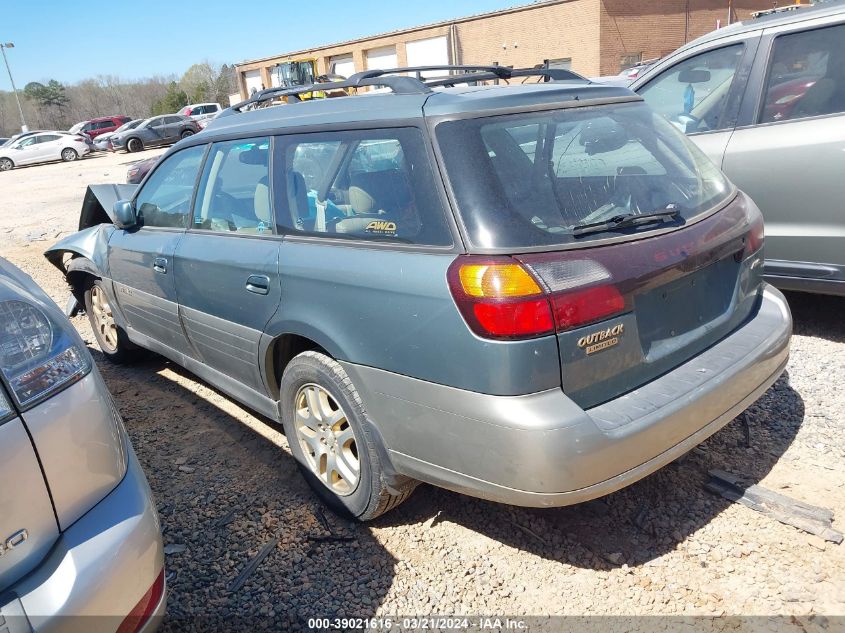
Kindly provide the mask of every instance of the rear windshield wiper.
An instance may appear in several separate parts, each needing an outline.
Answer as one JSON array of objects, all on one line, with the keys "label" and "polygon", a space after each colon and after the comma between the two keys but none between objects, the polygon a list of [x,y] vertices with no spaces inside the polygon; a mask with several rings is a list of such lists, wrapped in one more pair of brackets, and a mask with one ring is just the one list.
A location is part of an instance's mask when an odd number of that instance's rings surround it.
[{"label": "rear windshield wiper", "polygon": [[627,213],[618,215],[602,221],[572,227],[572,235],[578,237],[583,235],[617,229],[625,228],[658,222],[667,222],[675,219],[680,216],[681,210],[679,204],[671,203],[660,210],[642,214]]}]

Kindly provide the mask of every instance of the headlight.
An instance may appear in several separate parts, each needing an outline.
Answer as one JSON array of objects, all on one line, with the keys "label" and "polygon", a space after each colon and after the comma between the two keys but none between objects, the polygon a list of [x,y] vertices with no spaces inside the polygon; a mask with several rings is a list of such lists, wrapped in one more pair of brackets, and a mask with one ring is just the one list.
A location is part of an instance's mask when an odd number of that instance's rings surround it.
[{"label": "headlight", "polygon": [[16,300],[0,301],[0,371],[6,379],[16,402],[21,407],[26,407],[86,375],[92,369],[89,355],[82,350],[62,325],[57,324],[42,311],[32,304]]}]

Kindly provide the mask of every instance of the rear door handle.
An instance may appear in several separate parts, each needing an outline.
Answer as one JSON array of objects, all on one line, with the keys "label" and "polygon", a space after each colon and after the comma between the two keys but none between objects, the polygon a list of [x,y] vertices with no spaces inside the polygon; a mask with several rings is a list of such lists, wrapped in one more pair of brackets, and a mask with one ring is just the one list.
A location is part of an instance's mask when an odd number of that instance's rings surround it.
[{"label": "rear door handle", "polygon": [[153,268],[154,271],[162,274],[166,274],[167,270],[167,259],[162,257],[158,257],[154,259]]},{"label": "rear door handle", "polygon": [[257,294],[266,295],[269,293],[270,281],[269,277],[264,275],[250,275],[246,282],[246,289],[251,292]]}]

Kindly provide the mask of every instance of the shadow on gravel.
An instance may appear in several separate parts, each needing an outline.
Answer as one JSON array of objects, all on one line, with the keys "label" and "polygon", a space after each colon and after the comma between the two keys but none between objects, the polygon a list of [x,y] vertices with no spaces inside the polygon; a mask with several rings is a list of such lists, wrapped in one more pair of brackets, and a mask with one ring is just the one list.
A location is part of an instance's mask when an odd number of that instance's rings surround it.
[{"label": "shadow on gravel", "polygon": [[794,334],[819,337],[832,342],[845,342],[845,320],[842,315],[845,314],[845,297],[841,297],[794,292],[785,292],[794,320]]},{"label": "shadow on gravel", "polygon": [[748,409],[751,446],[747,446],[742,420],[736,419],[686,456],[627,488],[603,498],[579,505],[549,509],[520,508],[496,504],[429,487],[421,487],[404,505],[374,522],[378,526],[384,526],[431,521],[451,521],[507,545],[550,559],[593,570],[607,570],[624,565],[633,566],[642,565],[675,549],[678,544],[708,524],[731,503],[704,490],[708,470],[718,468],[740,474],[755,484],[768,473],[794,440],[804,418],[804,404],[799,394],[788,385],[788,375],[784,374],[770,390]]},{"label": "shadow on gravel", "polygon": [[[162,631],[229,631],[234,617],[240,630],[307,630],[308,617],[370,617],[391,586],[397,561],[373,536],[368,527],[340,518],[325,509],[305,484],[291,456],[270,439],[241,421],[247,417],[233,403],[204,383],[197,389],[180,384],[182,377],[201,382],[189,372],[157,356],[134,366],[116,366],[104,361],[98,349],[90,349],[118,405],[135,448],[153,490],[162,523],[168,578],[168,612]],[[280,427],[265,418],[267,436],[274,437]]]}]

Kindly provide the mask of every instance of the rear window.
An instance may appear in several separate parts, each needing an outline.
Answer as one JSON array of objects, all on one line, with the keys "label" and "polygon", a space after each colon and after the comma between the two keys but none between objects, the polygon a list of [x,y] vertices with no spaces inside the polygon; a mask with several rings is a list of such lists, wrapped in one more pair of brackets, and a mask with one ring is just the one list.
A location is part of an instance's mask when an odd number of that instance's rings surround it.
[{"label": "rear window", "polygon": [[[443,122],[436,127],[436,135],[458,206],[472,244],[482,248],[515,248],[562,245],[608,237],[608,230],[576,236],[572,229],[618,217],[651,213],[671,207],[681,211],[674,224],[680,224],[726,200],[733,190],[723,175],[687,138],[642,102]],[[613,229],[613,233],[649,230],[661,225],[649,224],[636,228]]]}]

